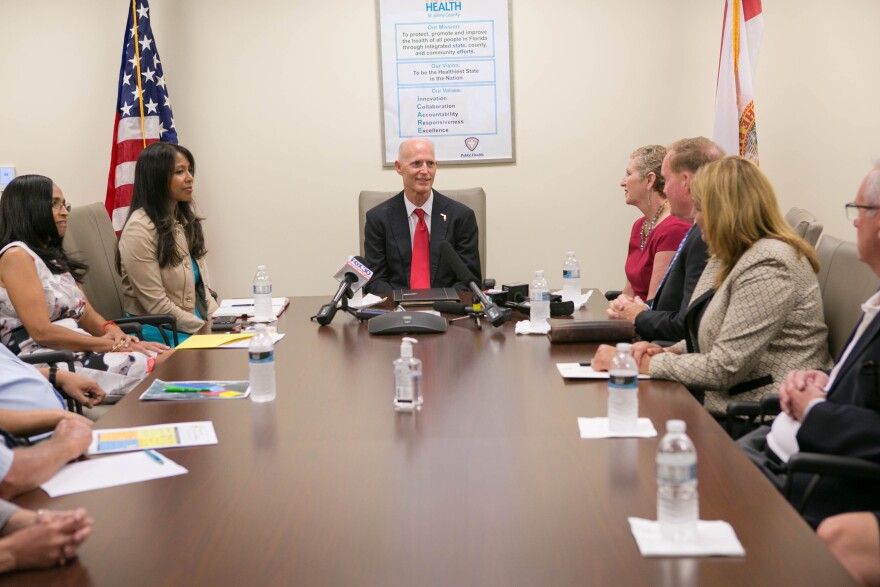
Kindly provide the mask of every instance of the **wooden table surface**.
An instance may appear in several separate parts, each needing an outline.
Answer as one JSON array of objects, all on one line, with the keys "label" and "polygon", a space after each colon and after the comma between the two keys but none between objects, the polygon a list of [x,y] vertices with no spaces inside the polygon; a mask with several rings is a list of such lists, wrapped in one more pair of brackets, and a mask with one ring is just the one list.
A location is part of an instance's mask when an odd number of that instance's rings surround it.
[{"label": "wooden table surface", "polygon": [[[555,363],[589,360],[596,345],[551,345],[544,336],[515,336],[512,323],[476,330],[468,320],[451,325],[446,334],[418,336],[415,355],[424,361],[424,408],[417,415],[393,411],[391,363],[398,355],[400,337],[373,337],[350,316],[339,314],[327,328],[307,320],[326,299],[294,298],[280,325],[287,335],[277,346],[278,398],[268,405],[244,401],[139,402],[144,383],[97,423],[102,428],[211,419],[220,440],[216,446],[161,451],[190,471],[187,475],[50,499],[39,489],[16,500],[25,507],[87,508],[95,520],[94,532],[74,562],[64,569],[10,575],[0,580],[3,585],[452,585],[849,585],[853,582],[814,534],[705,411],[680,385],[657,381],[640,382],[640,416],[649,417],[662,435],[666,419],[683,418],[697,449],[701,519],[724,519],[732,524],[747,553],[746,558],[648,559],[640,556],[626,517],[656,518],[654,456],[659,439],[580,440],[576,417],[606,415],[605,383],[562,380]],[[240,350],[177,351],[156,375],[163,379],[247,379],[246,351]],[[579,318],[601,318],[605,300],[597,293]]]}]

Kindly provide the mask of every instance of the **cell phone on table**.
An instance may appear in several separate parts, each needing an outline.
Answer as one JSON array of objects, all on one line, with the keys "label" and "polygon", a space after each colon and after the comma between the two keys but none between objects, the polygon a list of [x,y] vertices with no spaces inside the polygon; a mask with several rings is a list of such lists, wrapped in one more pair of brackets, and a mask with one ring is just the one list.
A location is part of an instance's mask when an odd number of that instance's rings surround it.
[{"label": "cell phone on table", "polygon": [[221,316],[214,318],[211,327],[212,331],[228,331],[232,330],[235,326],[237,322],[238,318],[237,316]]}]

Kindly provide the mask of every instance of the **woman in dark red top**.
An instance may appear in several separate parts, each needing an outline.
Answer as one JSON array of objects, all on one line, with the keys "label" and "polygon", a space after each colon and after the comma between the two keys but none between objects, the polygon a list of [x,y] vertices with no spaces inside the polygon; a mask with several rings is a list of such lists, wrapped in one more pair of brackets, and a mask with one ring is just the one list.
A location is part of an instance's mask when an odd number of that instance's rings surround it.
[{"label": "woman in dark red top", "polygon": [[680,243],[692,224],[670,215],[669,208],[663,191],[664,181],[659,171],[667,149],[659,145],[649,145],[635,150],[632,154],[624,176],[620,183],[624,190],[626,203],[638,208],[644,215],[633,223],[625,269],[627,279],[623,294],[632,298],[637,297],[642,301],[652,300]]}]

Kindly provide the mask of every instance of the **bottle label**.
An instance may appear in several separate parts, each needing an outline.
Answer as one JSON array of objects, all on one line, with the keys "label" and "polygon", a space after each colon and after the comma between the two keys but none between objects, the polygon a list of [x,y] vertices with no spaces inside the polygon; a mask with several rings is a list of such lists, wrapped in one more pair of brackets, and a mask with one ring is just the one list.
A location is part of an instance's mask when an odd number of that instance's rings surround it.
[{"label": "bottle label", "polygon": [[580,269],[563,269],[563,279],[580,279]]},{"label": "bottle label", "polygon": [[663,464],[657,463],[657,476],[658,482],[673,484],[681,484],[696,481],[696,463],[687,466]]},{"label": "bottle label", "polygon": [[614,388],[629,389],[637,387],[637,376],[634,374],[609,374],[609,386]]},{"label": "bottle label", "polygon": [[536,291],[532,290],[530,294],[530,302],[550,302],[550,295],[549,291]]},{"label": "bottle label", "polygon": [[274,351],[259,351],[257,352],[249,351],[249,363],[258,363],[262,364],[274,362]]},{"label": "bottle label", "polygon": [[268,294],[272,294],[272,287],[271,283],[259,282],[261,283],[253,283],[253,295]]}]

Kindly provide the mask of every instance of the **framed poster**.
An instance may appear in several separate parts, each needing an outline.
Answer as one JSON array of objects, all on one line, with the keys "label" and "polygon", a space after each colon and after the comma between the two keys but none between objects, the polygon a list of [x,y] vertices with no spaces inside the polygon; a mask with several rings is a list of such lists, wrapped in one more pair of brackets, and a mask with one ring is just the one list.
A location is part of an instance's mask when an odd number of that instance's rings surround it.
[{"label": "framed poster", "polygon": [[423,0],[379,0],[380,44],[382,72],[384,125],[384,165],[393,165],[400,142],[409,138],[424,138],[434,142],[437,161],[451,163],[514,162],[510,60],[510,17],[508,0],[470,0],[435,2]]}]

